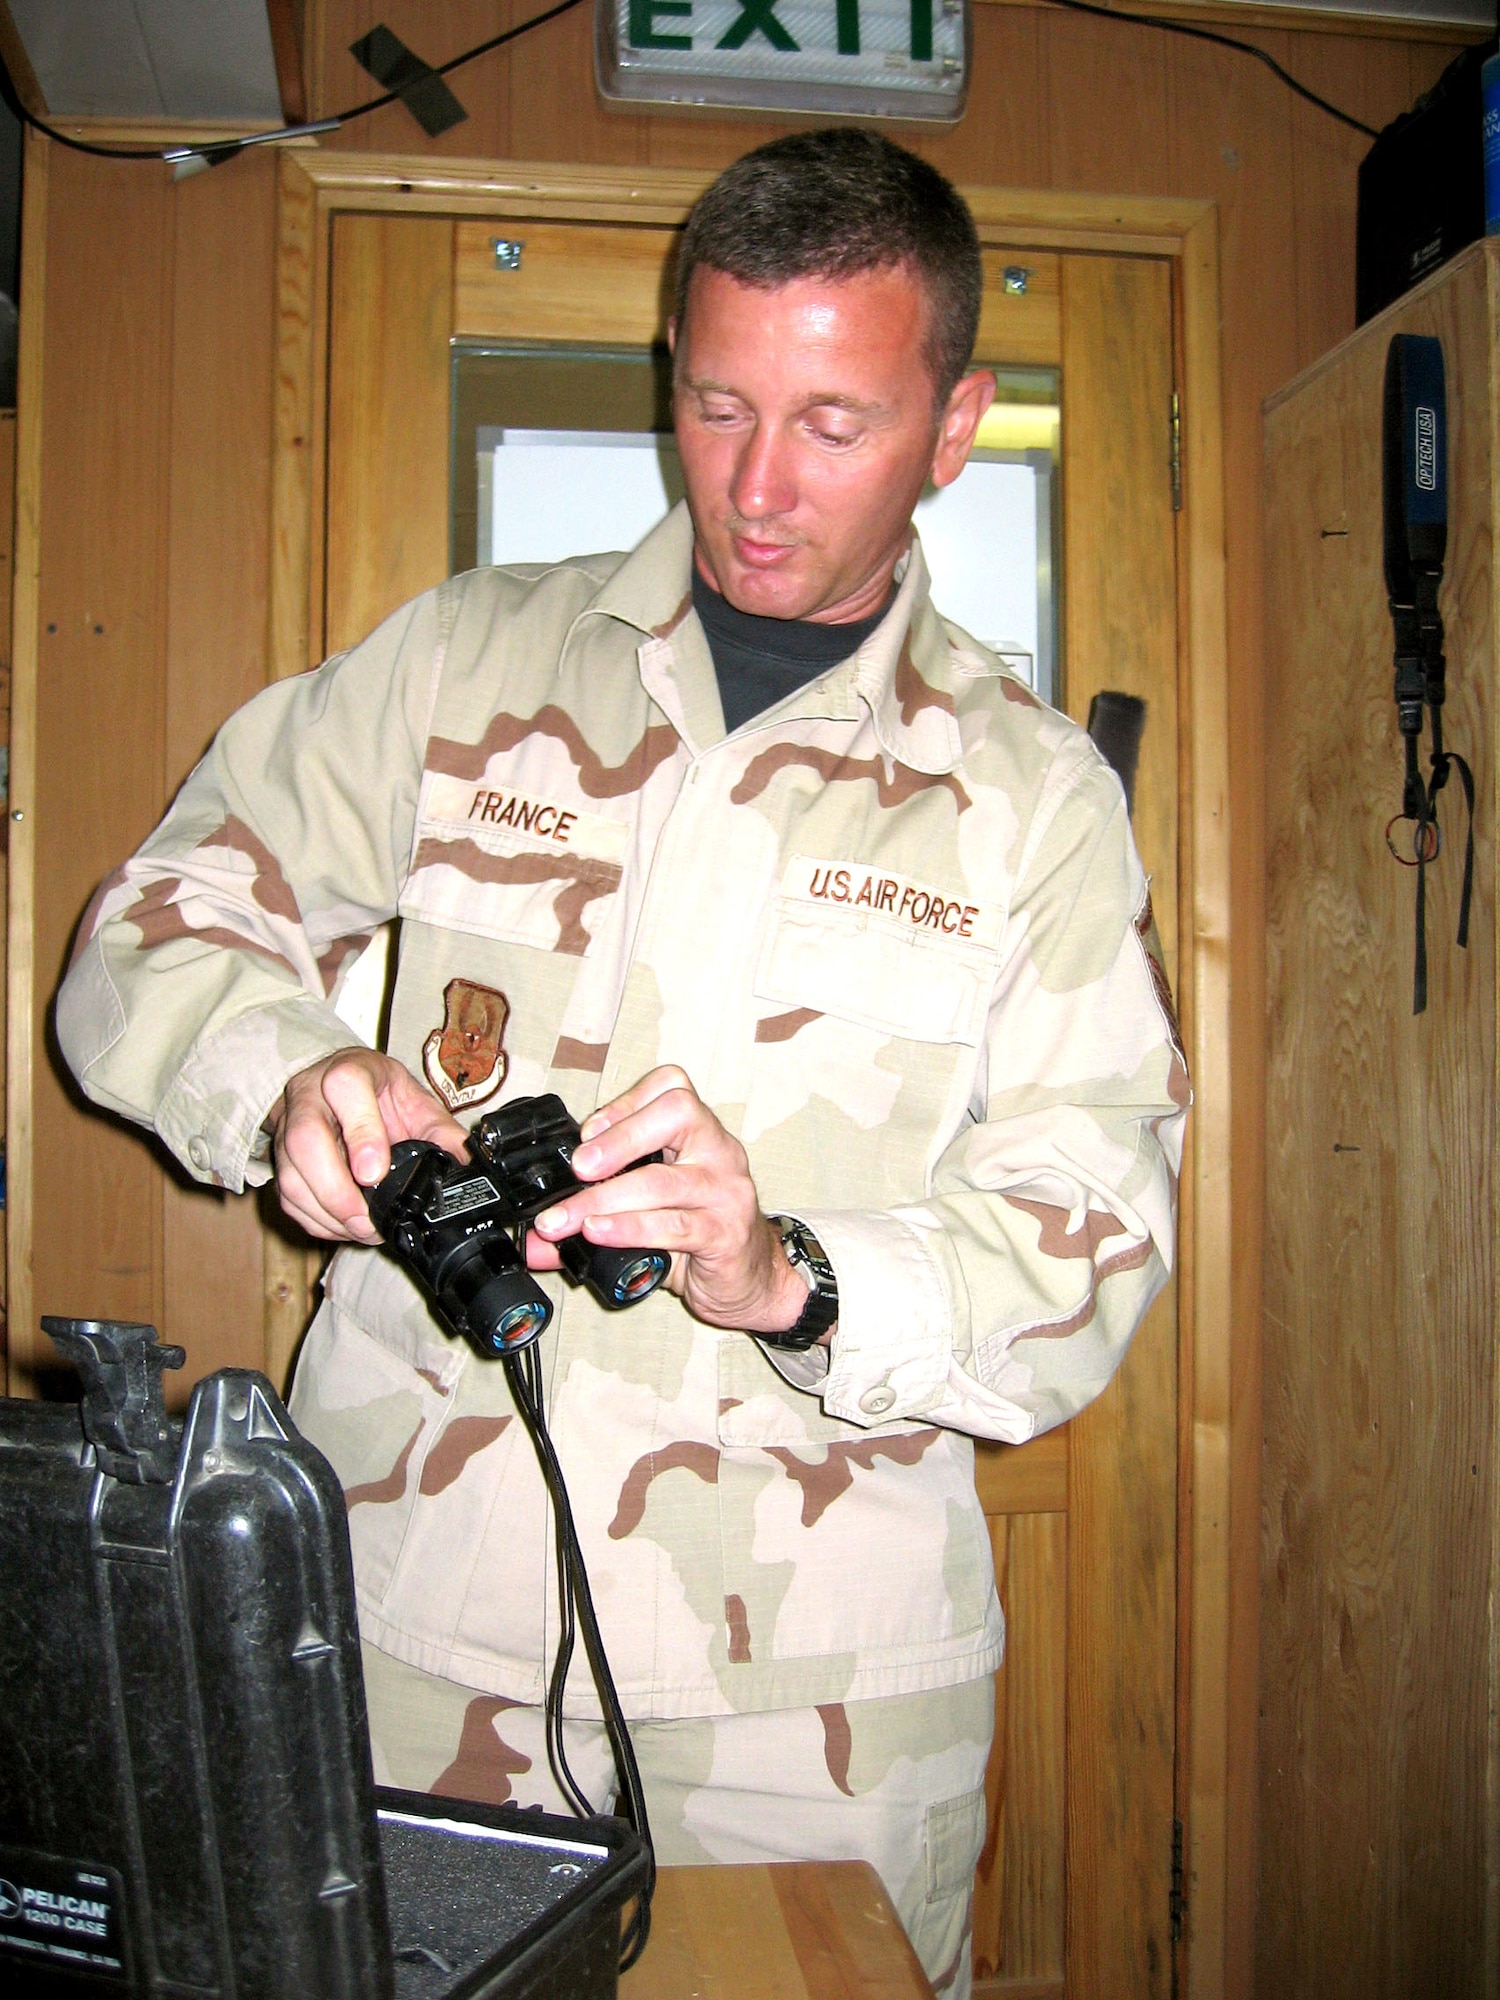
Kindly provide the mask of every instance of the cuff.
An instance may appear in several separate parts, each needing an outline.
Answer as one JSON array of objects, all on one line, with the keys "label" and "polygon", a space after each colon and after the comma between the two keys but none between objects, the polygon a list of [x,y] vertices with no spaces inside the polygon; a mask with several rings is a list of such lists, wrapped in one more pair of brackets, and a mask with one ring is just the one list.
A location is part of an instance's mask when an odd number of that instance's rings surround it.
[{"label": "cuff", "polygon": [[299,997],[273,1003],[238,1016],[216,1034],[196,1044],[160,1104],[155,1119],[156,1131],[196,1178],[237,1192],[266,1183],[272,1175],[270,1145],[261,1125],[292,1075],[343,1048],[362,1045],[331,1008],[308,997]]},{"label": "cuff", "polygon": [[839,1288],[840,1317],[827,1350],[827,1375],[804,1381],[787,1369],[791,1360],[807,1371],[809,1357],[765,1350],[787,1381],[819,1393],[827,1415],[864,1427],[921,1417],[941,1398],[948,1380],[952,1345],[952,1312],[940,1269],[916,1232],[895,1215],[873,1212],[798,1210],[790,1210],[817,1236],[835,1272]]},{"label": "cuff", "polygon": [[808,1393],[821,1393],[829,1370],[831,1353],[828,1344],[819,1343],[805,1350],[777,1348],[762,1341],[760,1345],[762,1354],[780,1376],[791,1386]]}]

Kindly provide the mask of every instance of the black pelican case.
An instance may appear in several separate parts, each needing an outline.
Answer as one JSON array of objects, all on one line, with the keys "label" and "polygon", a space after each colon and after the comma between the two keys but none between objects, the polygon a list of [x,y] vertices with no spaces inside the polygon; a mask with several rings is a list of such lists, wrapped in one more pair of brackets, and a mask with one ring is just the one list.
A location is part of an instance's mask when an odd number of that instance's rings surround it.
[{"label": "black pelican case", "polygon": [[47,1320],[42,1323],[84,1378],[84,1407],[0,1400],[0,1992],[84,2000],[594,2000],[615,1994],[621,1908],[642,1884],[647,1858],[634,1832],[614,1818],[576,1821],[379,1788],[373,1783],[343,1496],[329,1463],[298,1433],[268,1381],[256,1373],[226,1370],[198,1384],[181,1427],[165,1414],[160,1370],[180,1364],[181,1350],[158,1347],[154,1329],[112,1322]]}]

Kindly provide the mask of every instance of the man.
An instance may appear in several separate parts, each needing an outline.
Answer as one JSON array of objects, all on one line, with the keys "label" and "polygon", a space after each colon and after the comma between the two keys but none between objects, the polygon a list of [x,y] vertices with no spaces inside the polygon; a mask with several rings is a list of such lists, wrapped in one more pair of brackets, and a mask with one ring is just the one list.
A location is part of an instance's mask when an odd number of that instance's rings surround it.
[{"label": "man", "polygon": [[[970,370],[981,276],[973,221],[942,177],[881,137],[848,129],[783,139],[741,160],[702,198],[684,235],[674,332],[676,428],[688,499],[631,554],[452,580],[316,673],[266,691],[228,725],[152,840],[96,897],[57,1010],[62,1046],[94,1099],[150,1124],[199,1175],[235,1188],[276,1171],[283,1205],[315,1235],[342,1243],[298,1371],[293,1411],[346,1484],[378,1775],[441,1791],[554,1802],[538,1717],[555,1631],[544,1501],[500,1372],[448,1339],[374,1237],[362,1198],[405,1135],[461,1149],[463,1123],[515,1095],[556,1088],[586,1124],[575,1166],[589,1187],[539,1219],[530,1261],[551,1271],[562,1235],[672,1251],[670,1286],[621,1316],[548,1278],[559,1312],[543,1343],[548,1408],[664,1861],[865,1855],[879,1867],[934,1984],[962,1996],[1001,1623],[966,1433],[1018,1442],[1072,1414],[1105,1384],[1168,1262],[1186,1083],[1120,789],[1085,739],[934,612],[910,515],[923,486],[959,475],[993,386]],[[328,1000],[353,953],[394,912],[403,919],[387,1054],[355,1048]],[[598,1799],[609,1779],[590,1689],[572,1683],[572,1757]]]}]

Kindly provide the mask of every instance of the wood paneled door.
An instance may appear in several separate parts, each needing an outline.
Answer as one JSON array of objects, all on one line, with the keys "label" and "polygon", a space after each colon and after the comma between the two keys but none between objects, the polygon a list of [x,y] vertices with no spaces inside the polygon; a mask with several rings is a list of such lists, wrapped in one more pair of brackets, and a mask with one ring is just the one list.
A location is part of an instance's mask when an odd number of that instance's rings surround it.
[{"label": "wood paneled door", "polygon": [[[1213,211],[1200,204],[969,192],[984,243],[987,282],[978,359],[1057,369],[1061,385],[1061,661],[1065,704],[1081,719],[1102,686],[1143,695],[1150,706],[1136,796],[1136,826],[1186,1030],[1200,1104],[1183,1181],[1180,1275],[1152,1311],[1110,1390],[1073,1425],[1022,1448],[981,1447],[976,1465],[1011,1635],[999,1681],[989,1837],[977,1884],[974,1948],[978,1992],[995,2000],[1133,2000],[1222,1990],[1228,1267],[1227,879],[1216,265]],[[677,228],[705,177],[668,171],[501,167],[309,152],[280,160],[268,632],[271,674],[300,671],[448,572],[455,339],[645,347],[664,333],[663,279]],[[113,1311],[111,1280],[45,1206],[12,1223],[13,1385],[29,1379],[32,1310]],[[231,1358],[214,1339],[214,1231],[241,1265],[258,1228],[249,1209],[187,1191],[142,1152],[131,1156],[133,1198],[145,1209],[154,1175],[174,1229],[197,1247],[201,1277],[189,1366],[198,1375]],[[316,1264],[282,1233],[260,1229],[263,1366],[283,1379],[310,1310]],[[12,962],[12,1184],[32,1193],[30,1151],[16,1164],[17,1106],[46,1005],[30,958]],[[54,755],[37,734],[34,625],[28,684],[18,615],[17,782],[24,788]],[[36,1160],[49,1162],[89,1126],[74,1107],[50,1100]],[[49,863],[22,844],[16,853],[24,898]],[[494,238],[525,241],[519,270],[496,268]],[[1179,1940],[1173,1888],[1187,1889],[1189,1920]]]}]

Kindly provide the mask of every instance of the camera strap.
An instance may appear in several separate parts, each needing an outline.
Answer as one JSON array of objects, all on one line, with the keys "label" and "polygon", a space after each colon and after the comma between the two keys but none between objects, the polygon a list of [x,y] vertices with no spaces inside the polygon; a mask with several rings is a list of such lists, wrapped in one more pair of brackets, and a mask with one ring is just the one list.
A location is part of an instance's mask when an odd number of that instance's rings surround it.
[{"label": "camera strap", "polygon": [[[1472,891],[1474,782],[1468,761],[1444,745],[1442,718],[1446,689],[1444,630],[1438,604],[1447,540],[1447,453],[1445,375],[1441,341],[1431,336],[1395,335],[1387,352],[1383,406],[1384,567],[1394,634],[1394,693],[1404,750],[1403,804],[1386,828],[1387,844],[1399,862],[1417,869],[1413,1013],[1422,1014],[1427,1003],[1426,870],[1442,853],[1437,799],[1456,769],[1468,807],[1468,834],[1456,942],[1466,949]],[[1412,825],[1412,858],[1408,861],[1391,838],[1398,820]],[[1429,718],[1431,738],[1428,776],[1421,770],[1421,739]]]}]

